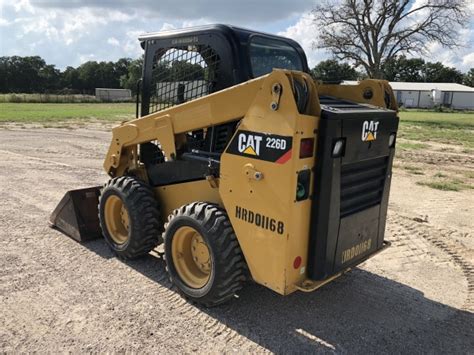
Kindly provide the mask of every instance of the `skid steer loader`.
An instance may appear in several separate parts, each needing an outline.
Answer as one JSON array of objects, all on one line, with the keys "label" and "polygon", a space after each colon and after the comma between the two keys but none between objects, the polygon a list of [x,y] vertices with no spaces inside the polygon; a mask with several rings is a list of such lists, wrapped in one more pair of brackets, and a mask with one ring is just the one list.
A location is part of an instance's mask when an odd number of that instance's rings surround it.
[{"label": "skid steer loader", "polygon": [[52,214],[50,223],[79,242],[102,236],[118,257],[132,259],[148,253],[162,243],[169,277],[178,290],[189,299],[208,306],[219,304],[233,297],[248,278],[283,295],[299,290],[312,291],[334,279],[386,247],[384,236],[393,158],[398,124],[397,107],[393,93],[387,81],[365,80],[356,85],[317,82],[311,78],[303,49],[294,40],[226,25],[213,25],[144,35],[139,38],[144,51],[143,75],[139,88],[142,100],[137,102],[137,117],[112,129],[113,136],[103,166],[110,179],[104,186],[69,191]]}]

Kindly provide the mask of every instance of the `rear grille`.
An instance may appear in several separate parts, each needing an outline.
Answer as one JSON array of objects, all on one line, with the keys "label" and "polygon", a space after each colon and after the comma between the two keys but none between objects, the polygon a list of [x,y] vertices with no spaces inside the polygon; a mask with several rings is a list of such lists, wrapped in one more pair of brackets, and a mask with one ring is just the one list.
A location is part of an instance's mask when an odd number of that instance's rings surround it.
[{"label": "rear grille", "polygon": [[347,216],[371,207],[380,203],[382,198],[388,162],[388,157],[383,157],[372,159],[341,166],[341,192],[340,211],[341,217]]}]

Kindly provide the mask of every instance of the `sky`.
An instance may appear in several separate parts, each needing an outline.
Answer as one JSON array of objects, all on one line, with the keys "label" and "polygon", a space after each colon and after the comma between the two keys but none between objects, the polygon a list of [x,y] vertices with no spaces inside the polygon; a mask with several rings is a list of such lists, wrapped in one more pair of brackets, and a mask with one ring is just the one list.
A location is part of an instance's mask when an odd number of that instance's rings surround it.
[{"label": "sky", "polygon": [[[318,29],[312,19],[311,11],[316,0],[234,0],[228,1],[218,0],[13,0],[0,0],[0,56],[21,56],[38,55],[45,59],[48,64],[54,64],[61,69],[70,66],[75,67],[89,60],[104,61],[114,61],[122,57],[136,58],[142,54],[142,50],[137,39],[138,35],[145,33],[212,23],[226,23],[290,37],[300,43],[306,52],[310,67],[314,66],[320,61],[332,57],[328,52],[312,48]],[[448,50],[436,44],[429,44],[430,52],[425,59],[432,61],[439,61],[465,72],[474,66],[474,22],[471,17],[470,25],[461,31],[459,39],[465,47],[454,50]],[[474,0],[470,7],[474,9]]]}]

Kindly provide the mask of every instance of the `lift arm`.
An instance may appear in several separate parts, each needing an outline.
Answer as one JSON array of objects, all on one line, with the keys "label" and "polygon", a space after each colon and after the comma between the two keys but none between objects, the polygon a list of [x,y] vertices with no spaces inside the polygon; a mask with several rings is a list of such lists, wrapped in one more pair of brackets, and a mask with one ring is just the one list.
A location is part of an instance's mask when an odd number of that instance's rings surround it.
[{"label": "lift arm", "polygon": [[[176,155],[176,135],[233,121],[243,118],[251,106],[266,80],[272,81],[271,87],[280,81],[283,72],[291,82],[295,80],[304,80],[308,83],[312,79],[306,73],[277,69],[266,75],[192,101],[150,114],[146,116],[123,123],[112,130],[113,136],[104,164],[104,168],[111,177],[122,175],[131,162],[137,159],[136,145],[144,143],[158,139],[162,151],[169,160],[173,160]],[[318,95],[328,95],[353,101],[386,108],[387,104],[386,99],[388,95],[391,108],[395,110],[396,106],[393,92],[387,82],[378,80],[365,80],[356,85],[331,85],[321,84],[314,86],[311,83],[309,96],[313,114],[318,115],[320,110]],[[275,96],[273,91],[267,94]],[[277,101],[276,96],[272,101]]]},{"label": "lift arm", "polygon": [[162,149],[168,159],[173,159],[176,153],[175,135],[236,120],[243,117],[248,110],[256,96],[257,91],[261,88],[263,82],[272,74],[263,76],[187,103],[175,106],[122,124],[112,130],[113,136],[103,167],[110,176],[121,175],[117,170],[128,157],[124,156],[126,148],[139,144],[155,140],[159,141]]}]

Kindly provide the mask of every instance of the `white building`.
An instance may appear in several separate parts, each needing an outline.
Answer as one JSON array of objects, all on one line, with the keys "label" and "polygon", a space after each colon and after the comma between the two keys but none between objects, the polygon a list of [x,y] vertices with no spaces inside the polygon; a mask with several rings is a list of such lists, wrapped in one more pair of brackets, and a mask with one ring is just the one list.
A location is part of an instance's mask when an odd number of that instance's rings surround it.
[{"label": "white building", "polygon": [[123,89],[101,88],[96,88],[95,90],[95,94],[96,98],[97,98],[104,101],[126,101],[131,100],[131,90],[127,89]]},{"label": "white building", "polygon": [[[431,83],[409,82],[390,82],[399,106],[410,108],[432,108],[439,105],[455,109],[474,110],[474,88],[456,83]],[[344,84],[354,84],[357,82],[351,81],[345,81]]]},{"label": "white building", "polygon": [[429,83],[407,82],[390,82],[398,103],[406,107],[431,108],[438,105],[455,109],[465,109],[474,110],[474,88],[455,83]]}]

